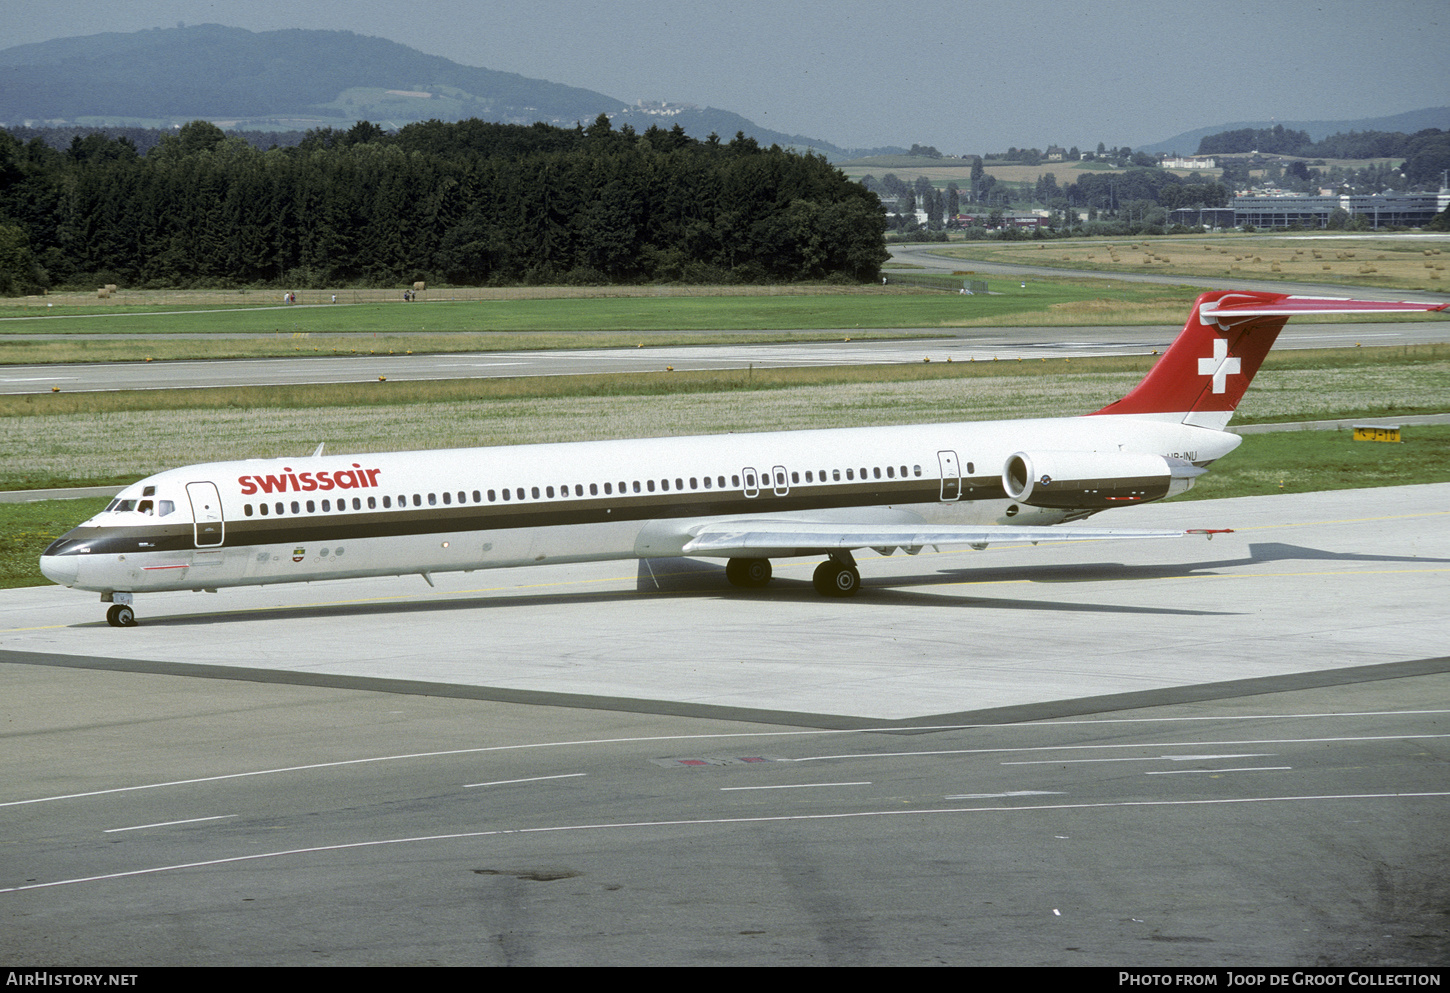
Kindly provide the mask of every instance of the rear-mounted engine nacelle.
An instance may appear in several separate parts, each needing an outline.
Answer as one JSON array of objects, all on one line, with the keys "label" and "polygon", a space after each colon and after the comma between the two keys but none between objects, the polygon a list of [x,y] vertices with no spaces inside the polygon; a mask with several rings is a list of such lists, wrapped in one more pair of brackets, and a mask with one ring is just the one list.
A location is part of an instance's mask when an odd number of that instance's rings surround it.
[{"label": "rear-mounted engine nacelle", "polygon": [[1019,452],[1007,458],[1002,475],[1004,490],[1010,499],[1035,507],[1070,509],[1099,509],[1155,500],[1186,491],[1204,470],[1182,460],[1147,454],[1058,451]]}]

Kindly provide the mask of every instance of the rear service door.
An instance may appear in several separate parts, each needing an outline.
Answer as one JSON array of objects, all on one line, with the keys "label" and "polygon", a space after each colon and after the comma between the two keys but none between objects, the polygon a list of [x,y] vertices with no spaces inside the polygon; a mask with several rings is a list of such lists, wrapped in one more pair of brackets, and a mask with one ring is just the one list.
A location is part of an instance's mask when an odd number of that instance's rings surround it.
[{"label": "rear service door", "polygon": [[194,523],[194,543],[196,547],[221,546],[224,540],[224,524],[219,494],[215,485],[210,482],[195,482],[186,484],[187,493],[192,507]]}]

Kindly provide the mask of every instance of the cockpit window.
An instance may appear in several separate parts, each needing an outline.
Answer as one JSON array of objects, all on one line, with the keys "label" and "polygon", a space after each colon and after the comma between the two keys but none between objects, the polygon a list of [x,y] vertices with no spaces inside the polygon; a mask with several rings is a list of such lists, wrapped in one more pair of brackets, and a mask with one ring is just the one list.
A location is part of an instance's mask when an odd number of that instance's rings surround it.
[{"label": "cockpit window", "polygon": [[175,505],[173,501],[169,500],[158,500],[158,516],[167,516],[175,511]]},{"label": "cockpit window", "polygon": [[155,513],[154,500],[146,499],[140,501],[137,507],[137,512],[142,514],[151,515]]}]

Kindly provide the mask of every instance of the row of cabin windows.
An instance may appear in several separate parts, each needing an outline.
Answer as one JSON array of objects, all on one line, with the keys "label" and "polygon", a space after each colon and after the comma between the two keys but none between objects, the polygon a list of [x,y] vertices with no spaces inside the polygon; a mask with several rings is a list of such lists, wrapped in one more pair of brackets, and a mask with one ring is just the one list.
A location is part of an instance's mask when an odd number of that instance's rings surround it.
[{"label": "row of cabin windows", "polygon": [[[475,504],[505,501],[556,498],[556,487],[534,487],[529,488],[472,490],[471,502]],[[263,516],[305,513],[319,513],[319,501],[305,500],[257,504],[256,512]],[[804,482],[833,482],[857,479],[855,468],[829,470],[805,470]],[[351,497],[351,510],[377,509],[393,509],[393,496]],[[689,490],[706,489],[726,489],[726,476],[689,477]],[[656,492],[656,480],[619,481],[618,494]],[[468,491],[448,491],[441,494],[441,505],[465,505],[470,502]],[[335,503],[327,498],[320,501],[320,513],[349,511],[348,498],[339,498]],[[908,478],[908,466],[885,466],[885,478]],[[883,467],[860,467],[860,479],[883,479]],[[557,498],[571,497],[571,484],[565,484],[557,488]],[[428,493],[425,498],[428,506],[439,506],[440,494]],[[425,494],[411,494],[411,506],[423,507]],[[673,479],[673,490],[684,491],[687,485],[683,476]],[[400,493],[395,504],[399,508],[409,507],[409,495]],[[602,486],[603,495],[615,495],[615,483],[605,482]],[[573,496],[584,497],[585,484],[572,484]],[[589,496],[600,496],[601,483],[589,483]],[[670,491],[672,481],[667,478],[658,481],[660,491]],[[803,474],[794,470],[790,475],[792,484],[799,485]],[[739,489],[742,477],[732,474],[729,486]],[[761,473],[761,485],[772,486],[769,473]],[[244,516],[254,516],[253,504],[244,504]],[[915,465],[911,473],[918,478],[922,475],[922,466]],[[753,478],[747,478],[747,485],[754,488]],[[774,483],[779,486],[784,484],[783,476]]]}]

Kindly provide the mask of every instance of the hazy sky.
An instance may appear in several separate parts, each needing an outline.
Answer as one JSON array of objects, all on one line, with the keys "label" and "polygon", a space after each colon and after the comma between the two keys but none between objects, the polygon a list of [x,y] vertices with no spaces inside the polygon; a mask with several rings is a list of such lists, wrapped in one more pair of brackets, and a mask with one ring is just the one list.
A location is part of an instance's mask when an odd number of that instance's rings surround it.
[{"label": "hazy sky", "polygon": [[908,3],[814,0],[428,0],[0,0],[0,48],[58,37],[212,22],[252,29],[325,28],[381,36],[460,62],[597,90],[625,101],[666,99],[732,110],[764,126],[851,146],[926,143],[948,153],[1059,145],[1144,145],[1196,128],[1244,120],[1354,119],[1450,104],[1450,2],[1432,0],[918,0]]}]

